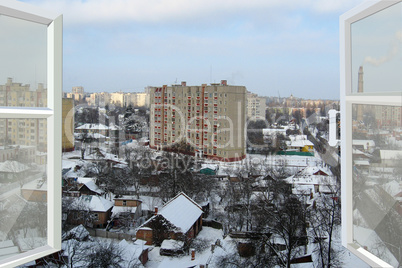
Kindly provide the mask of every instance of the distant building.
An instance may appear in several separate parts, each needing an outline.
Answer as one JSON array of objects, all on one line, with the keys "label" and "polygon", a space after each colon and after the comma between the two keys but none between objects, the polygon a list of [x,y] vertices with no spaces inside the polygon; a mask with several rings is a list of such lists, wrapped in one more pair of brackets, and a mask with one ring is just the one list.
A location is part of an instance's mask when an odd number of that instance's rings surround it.
[{"label": "distant building", "polygon": [[[46,151],[47,147],[46,143],[47,139],[47,123],[46,119],[4,119],[0,121],[0,146],[17,145],[36,146],[39,151]],[[34,91],[29,84],[24,85],[21,83],[17,83],[13,82],[12,78],[8,78],[6,84],[0,86],[0,106],[23,107],[47,107],[47,90],[40,82]]]},{"label": "distant building", "polygon": [[88,99],[88,104],[90,105],[104,107],[104,106],[113,104],[114,105],[124,107],[131,105],[135,107],[149,107],[149,94],[145,93],[134,93],[116,92],[112,93],[104,92],[98,93],[91,93]]},{"label": "distant building", "polygon": [[83,101],[85,97],[84,88],[81,86],[75,86],[77,87],[73,87],[71,93],[66,93],[66,97],[69,98],[73,99],[75,101],[79,102]]},{"label": "distant building", "polygon": [[72,88],[72,93],[77,94],[84,94],[84,88],[81,86],[77,86]]},{"label": "distant building", "polygon": [[252,120],[260,119],[265,120],[266,100],[266,98],[262,97],[260,97],[256,94],[249,92],[248,91],[247,96],[247,117]]},{"label": "distant building", "polygon": [[242,86],[228,86],[226,80],[221,80],[223,82],[209,85],[204,84],[200,86],[187,86],[185,81],[178,85],[151,88],[150,98],[151,102],[150,119],[150,147],[158,149],[176,149],[201,156],[224,161],[236,161],[246,157],[245,135],[244,131],[246,116],[246,88]]}]

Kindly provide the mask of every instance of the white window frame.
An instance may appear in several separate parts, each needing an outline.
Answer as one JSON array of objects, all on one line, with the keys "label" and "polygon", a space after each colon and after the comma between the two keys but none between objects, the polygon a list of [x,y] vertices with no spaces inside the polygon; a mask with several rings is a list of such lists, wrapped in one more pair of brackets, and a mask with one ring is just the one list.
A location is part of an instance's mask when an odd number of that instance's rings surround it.
[{"label": "white window frame", "polygon": [[7,267],[14,267],[43,257],[61,250],[61,158],[62,116],[62,15],[54,14],[42,10],[34,6],[12,0],[0,0],[0,14],[3,15],[37,23],[47,26],[47,89],[48,94],[47,101],[47,107],[42,108],[14,107],[0,107],[0,119],[24,119],[28,118],[43,119],[47,119],[47,188],[47,245],[17,255],[10,258],[0,260],[0,268]]},{"label": "white window frame", "polygon": [[352,93],[352,78],[351,65],[352,61],[351,54],[351,24],[402,1],[402,0],[375,0],[365,2],[340,16],[340,79],[341,113],[341,172],[342,212],[342,245],[372,267],[392,267],[392,266],[358,245],[353,240],[353,183],[352,176],[353,172],[352,167],[352,104],[377,105],[400,106],[402,102],[402,92],[370,93]]}]

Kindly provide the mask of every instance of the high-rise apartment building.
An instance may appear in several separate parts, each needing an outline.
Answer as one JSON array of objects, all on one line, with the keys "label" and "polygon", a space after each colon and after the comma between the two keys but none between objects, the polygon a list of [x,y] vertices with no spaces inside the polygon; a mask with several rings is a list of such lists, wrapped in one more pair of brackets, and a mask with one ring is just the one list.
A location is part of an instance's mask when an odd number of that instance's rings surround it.
[{"label": "high-rise apartment building", "polygon": [[[0,145],[5,146],[14,144],[32,146],[37,146],[38,151],[46,151],[47,127],[46,119],[1,119],[0,122]],[[4,85],[0,85],[0,106],[23,107],[46,107],[47,103],[47,90],[40,82],[38,85],[36,90],[32,89],[29,84],[24,85],[21,83],[17,83],[13,82],[12,78],[8,78],[6,83]]]},{"label": "high-rise apartment building", "polygon": [[243,86],[228,86],[226,80],[222,80],[221,83],[217,83],[209,85],[204,84],[200,86],[187,86],[185,81],[179,85],[156,87],[152,87],[150,91],[151,112],[150,121],[150,147],[158,149],[167,149],[185,144],[190,152],[203,157],[212,158],[222,161],[236,161],[245,158],[246,152],[245,130],[246,118],[246,88]]},{"label": "high-rise apartment building", "polygon": [[252,120],[262,119],[263,121],[265,118],[266,102],[266,98],[262,97],[260,97],[256,94],[249,92],[248,91],[247,96],[247,117]]},{"label": "high-rise apartment building", "polygon": [[75,86],[77,87],[72,87],[72,89],[71,93],[66,93],[66,97],[69,98],[73,99],[74,101],[79,102],[83,101],[85,97],[84,88],[81,86]]},{"label": "high-rise apartment building", "polygon": [[84,88],[81,86],[77,86],[72,88],[72,93],[77,94],[84,94]]},{"label": "high-rise apartment building", "polygon": [[147,93],[125,93],[123,98],[124,106],[128,107],[127,106],[131,105],[135,107],[148,107],[149,105],[149,98]]}]

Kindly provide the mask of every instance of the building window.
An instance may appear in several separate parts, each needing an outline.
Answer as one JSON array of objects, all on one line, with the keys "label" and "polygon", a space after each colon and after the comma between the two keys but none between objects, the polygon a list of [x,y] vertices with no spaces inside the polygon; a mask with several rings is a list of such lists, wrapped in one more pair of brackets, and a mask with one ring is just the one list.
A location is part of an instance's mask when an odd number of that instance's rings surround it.
[{"label": "building window", "polygon": [[[341,129],[342,199],[342,244],[372,267],[400,267],[402,263],[401,249],[402,233],[400,206],[397,195],[402,192],[400,183],[395,183],[395,177],[401,177],[399,166],[402,158],[402,147],[397,145],[389,146],[401,125],[400,116],[402,112],[402,91],[400,85],[402,81],[400,74],[402,69],[401,56],[400,43],[399,36],[402,26],[402,1],[383,1],[368,2],[342,15],[340,19],[341,39],[341,92]],[[370,157],[364,159],[356,153],[357,149]],[[371,176],[379,171],[382,176]]]}]

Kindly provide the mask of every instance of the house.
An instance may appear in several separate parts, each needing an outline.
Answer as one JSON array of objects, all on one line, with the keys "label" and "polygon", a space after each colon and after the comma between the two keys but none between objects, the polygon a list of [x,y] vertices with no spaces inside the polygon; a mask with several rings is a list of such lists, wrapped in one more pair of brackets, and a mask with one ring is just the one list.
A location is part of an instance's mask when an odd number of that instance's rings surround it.
[{"label": "house", "polygon": [[89,227],[98,228],[104,228],[107,226],[108,220],[110,220],[112,208],[113,208],[113,202],[106,199],[102,197],[93,195],[86,195],[76,198],[71,198],[71,211],[73,212],[66,216],[67,220],[70,224],[78,225],[81,224],[85,225]]},{"label": "house", "polygon": [[315,193],[324,193],[328,194],[333,193],[337,190],[336,184],[336,180],[330,171],[326,169],[321,167],[317,167],[307,166],[307,167],[295,174],[285,179],[286,182],[292,185],[292,190],[294,194],[298,194],[311,195]]},{"label": "house", "polygon": [[380,150],[381,164],[382,167],[395,167],[399,166],[402,160],[402,152],[399,150]]},{"label": "house", "polygon": [[354,139],[353,138],[352,143],[353,148],[358,149],[364,152],[367,152],[372,153],[375,147],[375,142],[372,140],[360,140]]},{"label": "house", "polygon": [[301,152],[308,153],[314,153],[314,146],[312,142],[308,140],[306,135],[292,135],[289,137],[291,141],[287,142],[288,150],[289,151]]},{"label": "house", "polygon": [[97,186],[95,182],[97,180],[94,178],[78,177],[80,178],[77,178],[78,187],[77,189],[80,193],[80,195],[97,195],[99,196],[103,194],[105,192]]},{"label": "house", "polygon": [[33,181],[29,183],[23,185],[21,189],[21,194],[24,199],[28,201],[39,202],[47,202],[47,184],[46,179],[44,180],[41,178]]},{"label": "house", "polygon": [[122,225],[127,225],[127,220],[129,220],[129,226],[135,226],[135,223],[142,214],[142,201],[137,199],[132,196],[125,195],[114,198],[114,206],[112,210],[112,226],[116,227]]},{"label": "house", "polygon": [[202,165],[202,166],[199,172],[200,174],[209,175],[216,175],[219,168],[217,165]]},{"label": "house", "polygon": [[25,178],[29,171],[29,167],[28,166],[17,161],[8,160],[0,163],[0,182],[8,182],[16,180]]},{"label": "house", "polygon": [[155,209],[155,215],[145,222],[136,233],[136,238],[145,240],[147,245],[155,244],[159,245],[166,239],[171,239],[185,241],[184,246],[187,246],[189,240],[191,240],[202,230],[202,207],[185,194],[186,193],[181,192],[165,204],[159,212],[157,206]]}]

